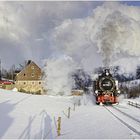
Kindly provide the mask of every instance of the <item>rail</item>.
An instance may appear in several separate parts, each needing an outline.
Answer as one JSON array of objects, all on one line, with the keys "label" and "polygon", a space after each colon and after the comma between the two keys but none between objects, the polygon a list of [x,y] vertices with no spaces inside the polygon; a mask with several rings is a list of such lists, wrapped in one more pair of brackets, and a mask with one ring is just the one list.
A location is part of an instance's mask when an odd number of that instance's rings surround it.
[{"label": "rail", "polygon": [[[117,115],[115,115],[117,114],[113,112],[115,111],[110,110],[108,107],[104,106],[107,111],[109,112],[117,119],[123,124],[127,127],[132,131],[140,136],[140,131],[134,127],[132,126],[127,122],[123,119]],[[127,117],[128,117],[134,121],[137,122],[139,121],[135,119],[134,118],[129,116],[130,115],[127,115],[121,111],[121,112],[118,110],[119,112],[126,116]],[[112,107],[115,109],[117,108]]]},{"label": "rail", "polygon": [[128,100],[128,104],[137,108],[140,108],[140,104],[135,102],[129,101]]}]

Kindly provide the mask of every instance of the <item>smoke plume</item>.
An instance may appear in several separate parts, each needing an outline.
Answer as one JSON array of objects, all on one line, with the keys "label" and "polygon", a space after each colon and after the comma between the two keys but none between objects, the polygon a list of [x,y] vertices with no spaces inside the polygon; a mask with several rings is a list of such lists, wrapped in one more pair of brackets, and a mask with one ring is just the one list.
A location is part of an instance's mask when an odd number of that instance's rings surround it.
[{"label": "smoke plume", "polygon": [[[122,72],[127,71],[133,71],[139,63],[138,58],[139,60],[140,54],[140,17],[139,12],[140,14],[140,8],[125,5],[115,2],[105,2],[102,6],[98,6],[97,8],[93,10],[92,14],[85,18],[77,19],[72,19],[74,20],[69,19],[65,20],[61,25],[53,29],[50,35],[50,43],[54,50],[54,54],[58,52],[66,55],[72,58],[74,62],[80,64],[78,65],[86,71],[91,71],[95,68],[99,66],[104,66],[106,67],[116,65],[120,66],[123,70]],[[134,67],[133,67],[127,63],[131,63]],[[71,71],[73,69],[71,66]],[[49,68],[49,62],[48,65]]]}]

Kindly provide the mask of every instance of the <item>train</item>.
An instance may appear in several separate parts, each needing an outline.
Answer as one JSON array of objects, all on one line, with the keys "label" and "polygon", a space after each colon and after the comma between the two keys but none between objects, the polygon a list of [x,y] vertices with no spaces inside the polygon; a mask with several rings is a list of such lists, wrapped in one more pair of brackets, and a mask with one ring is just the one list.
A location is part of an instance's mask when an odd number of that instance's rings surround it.
[{"label": "train", "polygon": [[118,85],[118,81],[114,78],[110,72],[110,69],[104,69],[101,75],[100,74],[94,82],[94,93],[96,100],[96,104],[115,104],[119,102],[118,99],[118,95],[119,97],[120,91]]}]

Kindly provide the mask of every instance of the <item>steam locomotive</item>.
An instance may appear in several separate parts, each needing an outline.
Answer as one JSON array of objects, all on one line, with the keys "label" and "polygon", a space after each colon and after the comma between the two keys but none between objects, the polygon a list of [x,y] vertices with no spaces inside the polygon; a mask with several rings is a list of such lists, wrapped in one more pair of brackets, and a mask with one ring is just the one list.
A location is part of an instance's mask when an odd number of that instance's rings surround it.
[{"label": "steam locomotive", "polygon": [[113,104],[118,103],[118,98],[117,98],[120,92],[119,88],[118,87],[118,81],[114,79],[111,73],[110,75],[110,71],[109,69],[105,69],[103,73],[99,76],[98,77],[96,80],[95,82],[94,80],[94,91],[96,99],[96,104],[106,104],[108,103]]}]

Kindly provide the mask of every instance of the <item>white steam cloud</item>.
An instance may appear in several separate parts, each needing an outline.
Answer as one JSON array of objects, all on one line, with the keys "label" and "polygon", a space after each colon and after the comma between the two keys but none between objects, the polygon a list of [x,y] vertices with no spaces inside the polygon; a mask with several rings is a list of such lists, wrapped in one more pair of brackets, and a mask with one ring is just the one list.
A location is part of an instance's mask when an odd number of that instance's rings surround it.
[{"label": "white steam cloud", "polygon": [[[59,52],[71,57],[74,62],[78,63],[80,67],[87,71],[92,71],[95,67],[100,66],[106,66],[106,67],[114,65],[118,65],[122,68],[122,72],[126,71],[127,72],[133,71],[139,63],[138,58],[139,60],[140,54],[140,17],[139,12],[140,14],[140,9],[132,6],[123,5],[115,2],[106,2],[102,5],[93,10],[93,13],[89,16],[85,18],[72,20],[70,19],[66,20],[59,26],[54,29],[51,33],[50,37],[51,43],[50,43],[53,47],[55,53]],[[51,87],[48,83],[48,88],[52,88]],[[48,69],[49,67],[49,60],[48,62]],[[73,68],[72,66],[70,72]],[[55,81],[55,77],[53,80]],[[67,83],[69,82],[64,81]],[[55,70],[55,64],[54,67]],[[61,70],[60,73],[61,76]],[[133,57],[133,62],[132,60]],[[63,74],[63,69],[62,72]]]},{"label": "white steam cloud", "polygon": [[71,88],[73,83],[73,79],[72,79],[71,75],[74,69],[75,65],[75,64],[72,59],[72,58],[69,57],[65,55],[58,57],[53,58],[48,60],[47,62],[47,66],[45,68],[46,75],[47,75],[44,80],[46,81],[45,83],[45,87],[47,87],[47,93],[51,95],[71,95]]}]

